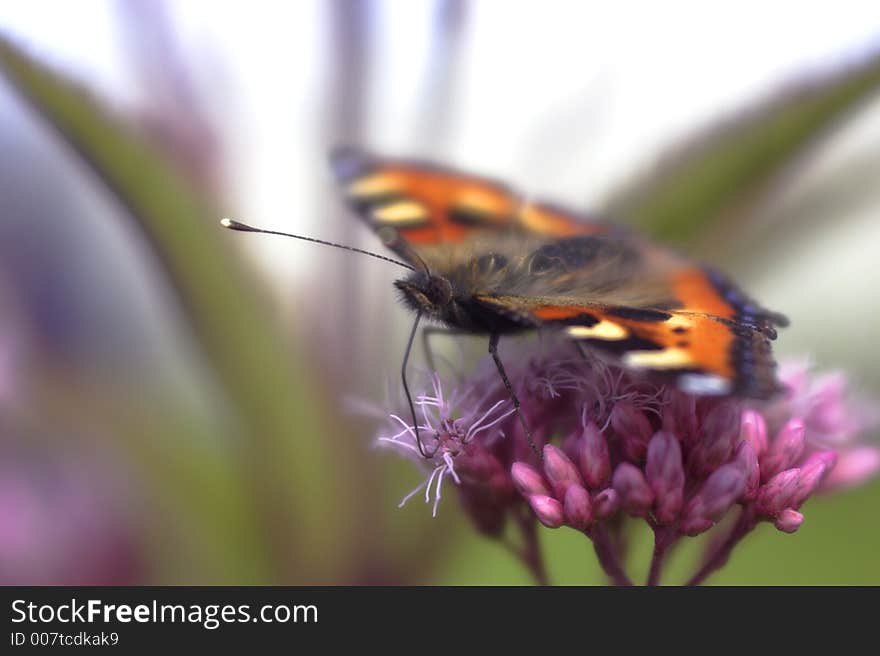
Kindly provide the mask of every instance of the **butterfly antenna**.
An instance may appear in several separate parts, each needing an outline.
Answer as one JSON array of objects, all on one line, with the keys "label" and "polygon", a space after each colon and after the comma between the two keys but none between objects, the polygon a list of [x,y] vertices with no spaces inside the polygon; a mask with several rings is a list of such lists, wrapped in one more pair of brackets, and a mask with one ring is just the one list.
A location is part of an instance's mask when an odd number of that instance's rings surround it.
[{"label": "butterfly antenna", "polygon": [[228,218],[224,218],[219,222],[223,227],[237,231],[258,233],[278,235],[290,237],[301,240],[333,247],[358,253],[370,256],[380,260],[392,263],[410,270],[415,271],[414,267],[406,263],[369,251],[316,238],[279,231],[257,228]]},{"label": "butterfly antenna", "polygon": [[409,337],[401,368],[401,375],[402,383],[411,414],[413,424],[413,428],[419,453],[423,458],[428,459],[433,458],[439,448],[439,445],[430,453],[426,451],[421,439],[419,426],[416,414],[415,407],[409,387],[406,374],[408,362],[414,340],[421,317],[422,313],[418,311]]}]

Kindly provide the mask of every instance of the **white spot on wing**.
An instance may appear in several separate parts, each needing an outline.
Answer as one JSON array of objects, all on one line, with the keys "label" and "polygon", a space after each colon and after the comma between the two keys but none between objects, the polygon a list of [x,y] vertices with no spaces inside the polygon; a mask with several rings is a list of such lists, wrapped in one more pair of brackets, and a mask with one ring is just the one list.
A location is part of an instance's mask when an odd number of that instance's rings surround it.
[{"label": "white spot on wing", "polygon": [[682,375],[678,379],[678,387],[685,392],[697,395],[722,395],[730,392],[731,386],[729,381],[716,375],[706,374],[687,373]]},{"label": "white spot on wing", "polygon": [[690,354],[686,350],[679,348],[666,348],[666,349],[654,351],[650,350],[631,351],[623,356],[622,360],[625,365],[634,368],[670,369],[683,368],[692,365],[692,360]]},{"label": "white spot on wing", "polygon": [[625,339],[629,334],[628,330],[620,325],[607,320],[603,320],[592,326],[571,326],[566,329],[566,333],[571,337],[578,339],[584,339],[591,338],[611,341]]},{"label": "white spot on wing", "polygon": [[428,216],[426,208],[421,204],[414,201],[405,200],[377,207],[371,210],[371,216],[377,221],[383,224],[389,225],[402,224],[410,224],[427,220]]}]

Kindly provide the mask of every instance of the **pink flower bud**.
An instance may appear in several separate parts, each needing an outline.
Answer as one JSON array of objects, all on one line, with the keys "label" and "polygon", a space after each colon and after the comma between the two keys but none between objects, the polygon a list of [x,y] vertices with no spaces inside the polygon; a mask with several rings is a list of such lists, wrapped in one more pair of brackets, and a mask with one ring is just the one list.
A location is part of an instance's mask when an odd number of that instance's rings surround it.
[{"label": "pink flower bud", "polygon": [[515,491],[511,476],[501,469],[499,464],[499,470],[495,471],[487,477],[476,478],[461,469],[457,471],[462,487],[470,490],[484,502],[488,502],[503,506],[513,498]]},{"label": "pink flower bud", "polygon": [[653,493],[640,469],[630,463],[624,462],[617,467],[613,475],[612,483],[614,488],[620,496],[621,504],[624,511],[634,516],[645,516],[650,509],[654,499]]},{"label": "pink flower bud", "polygon": [[575,431],[564,438],[560,446],[561,449],[566,456],[571,460],[576,463],[579,457],[579,432]]},{"label": "pink flower bud", "polygon": [[734,403],[723,403],[710,410],[703,422],[699,439],[692,449],[688,463],[690,471],[698,478],[708,476],[729,459],[733,453],[739,438],[740,426],[740,411]]},{"label": "pink flower bud", "polygon": [[745,487],[745,474],[737,464],[731,463],[719,468],[709,476],[699,491],[688,503],[683,511],[682,524],[682,530],[689,535],[694,535],[705,530],[723,517],[729,509],[741,496]]},{"label": "pink flower bud", "polygon": [[790,469],[779,473],[760,488],[755,504],[759,513],[767,516],[774,517],[790,505],[796,491],[800,474],[800,469]]},{"label": "pink flower bud", "polygon": [[620,498],[617,492],[612,488],[607,488],[593,497],[593,514],[598,519],[605,519],[616,513],[620,506]]},{"label": "pink flower bud", "polygon": [[745,473],[735,464],[731,463],[723,466],[714,472],[706,481],[698,494],[702,499],[704,506],[704,515],[716,521],[722,518],[727,511],[742,494],[745,486]]},{"label": "pink flower bud", "polygon": [[805,517],[799,512],[791,508],[787,508],[780,512],[774,522],[775,527],[779,530],[786,533],[794,533],[799,529]]},{"label": "pink flower bud", "polygon": [[716,524],[712,520],[699,516],[685,517],[680,524],[680,531],[688,536],[694,537],[712,528]]},{"label": "pink flower bud", "polygon": [[796,489],[790,503],[791,508],[797,509],[817,490],[829,471],[833,468],[836,461],[836,454],[832,451],[823,451],[812,454],[800,468]]},{"label": "pink flower bud", "polygon": [[626,456],[631,460],[637,462],[642,460],[645,456],[647,444],[653,433],[650,423],[644,413],[628,402],[622,401],[616,403],[611,413],[611,426],[617,436],[621,439]]},{"label": "pink flower bud", "polygon": [[752,409],[747,409],[742,412],[740,438],[750,444],[756,456],[760,457],[766,450],[768,446],[767,430],[765,421],[763,415]]},{"label": "pink flower bud", "polygon": [[592,519],[592,506],[589,494],[585,488],[580,485],[570,485],[566,491],[563,504],[565,517],[568,524],[574,528],[580,530],[584,530],[590,523]]},{"label": "pink flower bud", "polygon": [[677,436],[681,443],[689,446],[696,439],[698,422],[696,411],[696,397],[689,394],[684,394],[676,390],[667,390],[665,397],[665,411],[663,415],[663,429]]},{"label": "pink flower bud", "polygon": [[804,442],[805,428],[802,420],[798,418],[792,418],[782,428],[767,450],[760,458],[761,473],[762,479],[766,481],[785,469],[790,467],[795,463],[802,453],[804,448]]},{"label": "pink flower bud", "polygon": [[522,495],[527,497],[535,495],[549,495],[549,489],[540,473],[527,464],[520,462],[515,462],[511,468],[511,475],[515,485]]},{"label": "pink flower bud", "polygon": [[745,477],[745,482],[743,496],[743,500],[749,501],[754,499],[757,495],[760,484],[760,469],[758,459],[754,451],[752,443],[748,441],[742,441],[737,449],[736,460],[737,465],[742,469]]},{"label": "pink flower bud", "polygon": [[543,448],[544,464],[544,471],[553,489],[555,496],[559,499],[563,499],[567,488],[571,485],[581,485],[582,481],[576,467],[560,448],[548,444]]},{"label": "pink flower bud", "polygon": [[594,423],[590,421],[584,428],[578,443],[578,463],[580,467],[580,471],[589,489],[599,489],[608,484],[611,472],[611,466],[609,450],[607,440]]},{"label": "pink flower bud", "polygon": [[647,460],[645,469],[646,479],[655,497],[655,515],[658,521],[663,524],[670,523],[675,520],[682,506],[685,477],[682,461],[681,450],[677,439],[667,431],[658,431],[649,443],[647,451]]},{"label": "pink flower bud", "polygon": [[[702,421],[701,430],[704,437],[710,434],[721,434],[728,435],[732,434],[738,437],[740,430],[742,411],[739,405],[735,402],[722,402],[711,409]],[[735,441],[732,437],[729,441]]]},{"label": "pink flower bud", "polygon": [[543,495],[531,495],[527,499],[533,511],[540,522],[545,526],[549,528],[559,528],[564,522],[564,514],[562,505],[555,499],[551,497]]}]

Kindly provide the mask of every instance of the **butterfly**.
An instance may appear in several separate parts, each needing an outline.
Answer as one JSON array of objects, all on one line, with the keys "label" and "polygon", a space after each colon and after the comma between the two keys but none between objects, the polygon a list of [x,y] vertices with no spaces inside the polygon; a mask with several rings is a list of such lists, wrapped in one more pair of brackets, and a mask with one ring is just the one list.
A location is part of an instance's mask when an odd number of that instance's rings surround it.
[{"label": "butterfly", "polygon": [[[428,162],[380,157],[348,146],[332,152],[331,166],[349,205],[402,261],[396,261],[412,273],[394,283],[405,305],[417,313],[402,367],[404,388],[413,410],[405,368],[420,319],[425,317],[458,332],[488,335],[490,352],[517,411],[520,406],[496,349],[500,337],[534,330],[559,332],[580,348],[614,357],[624,366],[673,383],[682,390],[697,395],[732,395],[765,400],[780,391],[770,344],[788,322],[785,316],[761,307],[721,273],[682,256],[619,225],[594,221],[556,205],[532,200],[502,183]],[[261,231],[232,221],[224,224],[235,229]],[[527,438],[531,433],[519,412]]]},{"label": "butterfly", "polygon": [[788,322],[785,316],[762,308],[722,274],[683,257],[620,226],[590,220],[554,205],[532,201],[504,184],[427,162],[381,158],[353,148],[340,148],[330,156],[333,169],[351,208],[415,271],[395,284],[410,309],[455,330],[497,337],[534,329],[559,331],[576,342],[618,358],[624,366],[662,376],[688,392],[699,394],[729,394],[762,399],[779,392],[770,342]]}]

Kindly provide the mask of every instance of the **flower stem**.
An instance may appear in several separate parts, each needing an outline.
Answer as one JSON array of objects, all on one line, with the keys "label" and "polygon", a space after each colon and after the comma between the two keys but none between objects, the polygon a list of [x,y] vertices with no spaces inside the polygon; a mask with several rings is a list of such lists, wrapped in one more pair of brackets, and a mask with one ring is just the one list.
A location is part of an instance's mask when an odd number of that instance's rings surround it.
[{"label": "flower stem", "polygon": [[524,541],[524,548],[522,554],[522,560],[531,571],[538,586],[545,586],[549,585],[549,580],[544,563],[543,557],[538,539],[535,521],[529,521],[524,518],[520,523],[522,533]]},{"label": "flower stem", "polygon": [[656,586],[660,584],[663,566],[669,548],[677,539],[676,533],[669,529],[661,527],[654,526],[654,545],[651,563],[646,585],[651,586]]},{"label": "flower stem", "polygon": [[747,535],[754,529],[757,524],[754,511],[750,506],[746,506],[728,535],[710,550],[701,568],[687,581],[686,585],[691,586],[699,585],[710,575],[726,564],[734,547]]},{"label": "flower stem", "polygon": [[514,513],[522,536],[523,543],[521,547],[506,539],[502,539],[501,543],[528,569],[534,578],[537,585],[542,586],[550,585],[538,537],[534,518],[526,512]]},{"label": "flower stem", "polygon": [[593,542],[595,552],[600,564],[613,585],[620,586],[632,586],[632,583],[622,566],[609,534],[604,526],[599,524],[584,532]]}]

